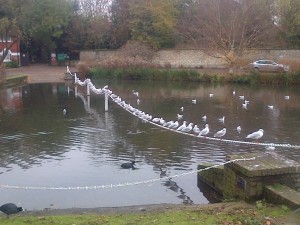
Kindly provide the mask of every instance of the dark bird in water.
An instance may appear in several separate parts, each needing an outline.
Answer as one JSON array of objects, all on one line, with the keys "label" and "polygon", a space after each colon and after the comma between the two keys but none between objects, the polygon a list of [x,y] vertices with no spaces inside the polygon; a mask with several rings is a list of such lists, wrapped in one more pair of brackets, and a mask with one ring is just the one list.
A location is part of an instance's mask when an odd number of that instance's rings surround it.
[{"label": "dark bird in water", "polygon": [[7,217],[8,219],[10,214],[15,214],[21,211],[23,211],[23,208],[22,207],[18,207],[14,204],[12,203],[9,203],[5,204],[0,207],[0,211],[1,211],[7,215]]},{"label": "dark bird in water", "polygon": [[121,167],[124,169],[135,169],[134,165],[135,163],[135,161],[133,161],[129,163],[125,163],[121,164]]}]

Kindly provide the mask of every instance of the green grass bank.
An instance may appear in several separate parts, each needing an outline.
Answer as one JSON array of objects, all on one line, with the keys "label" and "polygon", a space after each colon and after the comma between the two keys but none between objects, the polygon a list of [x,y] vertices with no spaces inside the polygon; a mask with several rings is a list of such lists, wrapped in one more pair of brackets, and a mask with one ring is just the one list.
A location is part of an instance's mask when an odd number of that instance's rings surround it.
[{"label": "green grass bank", "polygon": [[144,210],[123,212],[121,214],[117,209],[113,209],[104,213],[98,212],[93,212],[61,213],[54,215],[44,213],[21,213],[16,215],[12,215],[10,219],[7,219],[3,216],[0,217],[0,225],[26,225],[30,224],[39,225],[92,225],[102,224],[123,225],[136,224],[140,225],[145,224],[158,224],[162,225],[173,224],[188,225],[193,224],[202,225],[214,225],[218,224],[223,225],[227,225],[231,224],[242,225],[281,224],[288,221],[292,224],[299,219],[298,215],[294,212],[290,211],[287,207],[269,205],[260,201],[252,205],[242,202],[233,202],[213,204],[209,205],[175,206],[147,210],[147,206]]},{"label": "green grass bank", "polygon": [[203,71],[200,69],[181,69],[167,68],[145,67],[140,67],[132,66],[134,67],[118,68],[113,67],[108,68],[102,67],[94,67],[89,70],[89,75],[94,78],[113,79],[136,80],[155,80],[162,81],[181,82],[185,81],[196,82],[221,83],[255,84],[289,85],[300,85],[300,72],[278,73],[260,73],[252,71],[247,71],[230,74],[231,73],[219,73],[212,71]]}]

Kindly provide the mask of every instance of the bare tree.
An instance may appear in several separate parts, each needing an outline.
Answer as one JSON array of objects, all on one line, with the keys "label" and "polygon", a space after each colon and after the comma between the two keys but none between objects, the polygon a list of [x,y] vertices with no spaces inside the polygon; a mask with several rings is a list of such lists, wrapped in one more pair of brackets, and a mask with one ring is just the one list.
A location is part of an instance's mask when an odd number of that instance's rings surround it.
[{"label": "bare tree", "polygon": [[247,49],[255,47],[265,47],[270,41],[276,29],[273,19],[271,8],[271,1],[267,0],[197,0],[192,6],[186,14],[179,27],[180,33],[187,39],[197,46],[203,48],[206,53],[212,56],[225,59],[231,69],[234,65],[237,58],[244,53]]}]

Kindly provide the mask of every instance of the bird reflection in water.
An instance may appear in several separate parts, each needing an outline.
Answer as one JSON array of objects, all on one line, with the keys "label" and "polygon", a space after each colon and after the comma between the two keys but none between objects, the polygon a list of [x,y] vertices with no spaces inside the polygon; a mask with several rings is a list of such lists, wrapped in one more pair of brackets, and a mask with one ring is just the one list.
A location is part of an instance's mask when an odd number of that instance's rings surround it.
[{"label": "bird reflection in water", "polygon": [[[167,178],[169,179],[165,180],[162,181],[164,186],[169,187],[167,188],[177,193],[180,193],[177,197],[182,200],[184,204],[193,204],[193,202],[190,198],[190,197],[186,195],[186,192],[182,189],[184,188],[179,187],[177,183],[176,182],[171,179],[173,178]],[[161,169],[163,168],[159,168],[160,172],[160,178],[168,177],[167,172],[168,171]]]}]

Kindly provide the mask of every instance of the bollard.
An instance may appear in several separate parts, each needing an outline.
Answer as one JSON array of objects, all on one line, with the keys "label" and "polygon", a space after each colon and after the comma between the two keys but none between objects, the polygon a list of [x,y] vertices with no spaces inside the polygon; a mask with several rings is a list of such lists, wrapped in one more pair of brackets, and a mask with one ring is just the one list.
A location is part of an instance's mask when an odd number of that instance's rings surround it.
[{"label": "bollard", "polygon": [[109,111],[108,110],[108,95],[109,94],[105,93],[105,112]]},{"label": "bollard", "polygon": [[90,87],[88,83],[87,86],[87,96],[90,96]]},{"label": "bollard", "polygon": [[75,96],[77,97],[78,94],[77,85],[75,87]]},{"label": "bollard", "polygon": [[87,99],[87,107],[89,111],[90,109],[90,96],[88,94]]}]

